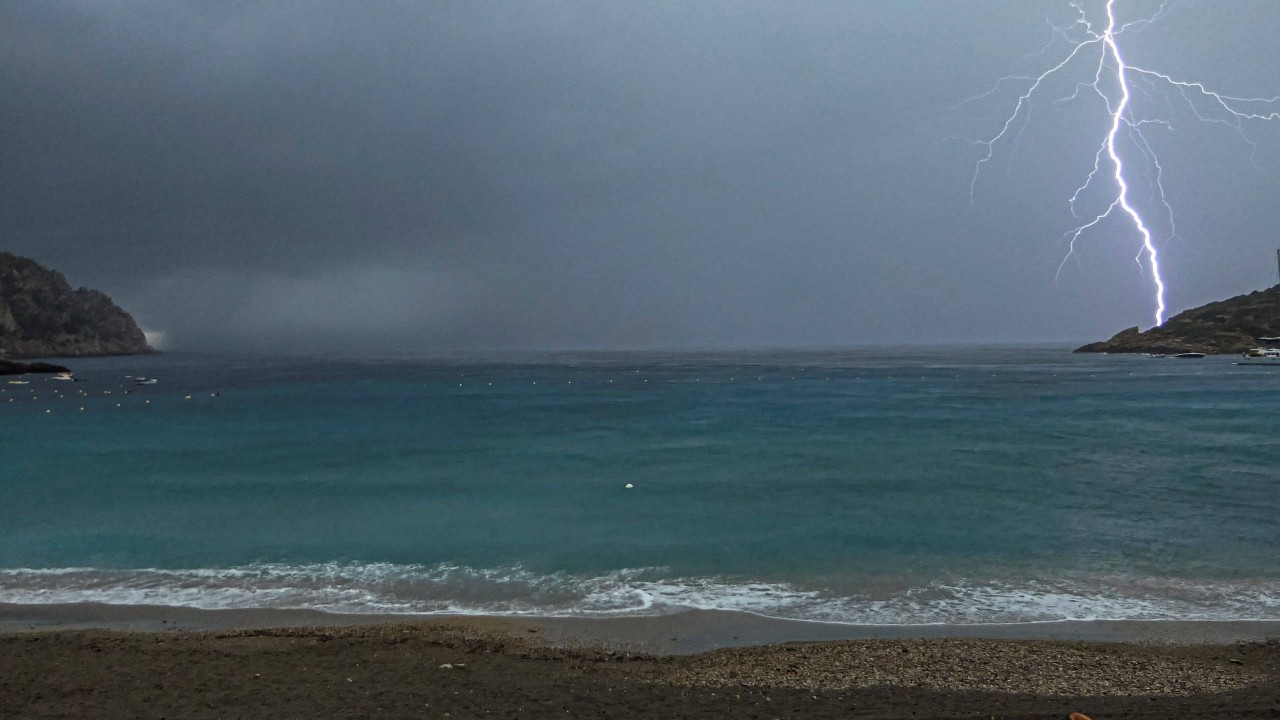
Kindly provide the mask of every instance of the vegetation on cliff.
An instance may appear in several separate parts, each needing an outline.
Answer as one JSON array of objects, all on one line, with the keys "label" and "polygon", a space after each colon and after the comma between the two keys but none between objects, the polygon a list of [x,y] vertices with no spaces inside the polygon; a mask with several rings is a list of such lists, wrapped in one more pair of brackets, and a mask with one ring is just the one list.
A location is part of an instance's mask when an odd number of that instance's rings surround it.
[{"label": "vegetation on cliff", "polygon": [[1268,289],[1234,297],[1185,311],[1169,319],[1161,326],[1142,331],[1135,327],[1124,330],[1106,341],[1092,343],[1079,348],[1075,352],[1136,353],[1163,353],[1200,352],[1208,354],[1225,354],[1240,353],[1259,345],[1261,337],[1280,337],[1280,284]]},{"label": "vegetation on cliff", "polygon": [[142,332],[129,314],[117,306],[104,293],[84,288],[72,289],[62,274],[44,267],[32,260],[0,251],[0,358],[62,357],[141,354],[155,352],[147,343]]}]

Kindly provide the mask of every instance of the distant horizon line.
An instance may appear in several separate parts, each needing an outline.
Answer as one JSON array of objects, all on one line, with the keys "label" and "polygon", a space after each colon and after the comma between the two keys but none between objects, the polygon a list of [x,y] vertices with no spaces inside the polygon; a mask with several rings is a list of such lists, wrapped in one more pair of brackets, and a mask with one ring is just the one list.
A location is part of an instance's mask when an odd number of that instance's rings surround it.
[{"label": "distant horizon line", "polygon": [[[515,348],[488,348],[437,350],[377,350],[364,353],[345,351],[304,350],[290,351],[273,350],[263,351],[248,349],[235,350],[169,349],[156,354],[172,356],[208,356],[282,358],[318,358],[348,360],[462,358],[493,356],[617,355],[673,355],[797,353],[828,353],[894,350],[917,350],[928,348],[943,350],[980,349],[1073,350],[1090,341],[1070,341],[894,342],[827,345],[673,346],[621,348],[577,347],[523,349]],[[123,355],[99,357],[131,357]]]}]

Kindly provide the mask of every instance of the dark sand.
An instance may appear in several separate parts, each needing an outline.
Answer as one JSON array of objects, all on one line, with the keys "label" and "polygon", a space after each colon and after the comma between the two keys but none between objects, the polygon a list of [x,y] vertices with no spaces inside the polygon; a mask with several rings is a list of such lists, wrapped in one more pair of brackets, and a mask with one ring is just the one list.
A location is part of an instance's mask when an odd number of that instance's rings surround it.
[{"label": "dark sand", "polygon": [[[631,618],[606,621],[437,617],[418,621],[311,613],[90,606],[0,606],[0,718],[437,718],[507,717],[736,718],[980,717],[1059,718],[1074,710],[1098,718],[1280,717],[1280,644],[1275,623],[1091,623],[973,628],[863,628],[775,622],[737,613],[692,613],[664,618]],[[820,642],[724,647],[769,641],[777,635]],[[1019,630],[1072,639],[1005,639]],[[652,647],[669,644],[666,654],[643,654],[626,648]],[[719,650],[684,655],[702,644],[719,645]],[[833,639],[840,629],[867,639]],[[1124,639],[1128,642],[1100,642],[1082,637]]]}]

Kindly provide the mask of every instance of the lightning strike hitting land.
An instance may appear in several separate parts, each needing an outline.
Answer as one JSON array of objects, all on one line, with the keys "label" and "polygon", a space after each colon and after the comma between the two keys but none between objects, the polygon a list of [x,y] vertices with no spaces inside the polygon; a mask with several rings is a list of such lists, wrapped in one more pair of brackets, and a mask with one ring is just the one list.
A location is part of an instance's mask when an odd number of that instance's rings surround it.
[{"label": "lightning strike hitting land", "polygon": [[1279,96],[1269,98],[1237,97],[1215,92],[1199,82],[1176,79],[1165,73],[1128,64],[1122,55],[1119,40],[1127,33],[1137,33],[1161,18],[1176,3],[1166,0],[1152,16],[1117,25],[1114,0],[1105,1],[1106,26],[1099,30],[1080,1],[1069,3],[1076,13],[1075,22],[1065,27],[1051,26],[1054,34],[1046,51],[1060,38],[1070,46],[1066,56],[1040,75],[1002,77],[990,91],[964,101],[962,105],[991,96],[1010,83],[1023,86],[1013,109],[995,135],[975,143],[985,147],[985,155],[977,161],[970,187],[970,200],[972,204],[979,176],[1002,142],[1014,142],[1029,122],[1030,102],[1052,77],[1070,72],[1076,65],[1090,68],[1091,79],[1075,83],[1075,93],[1055,101],[1059,104],[1078,99],[1082,93],[1100,96],[1109,116],[1108,130],[1095,153],[1092,170],[1068,201],[1073,215],[1080,218],[1077,207],[1084,192],[1109,175],[1112,185],[1105,208],[1065,234],[1069,246],[1057,274],[1073,255],[1079,237],[1119,210],[1131,223],[1142,243],[1134,261],[1149,266],[1154,287],[1155,325],[1162,325],[1165,318],[1165,281],[1161,271],[1160,255],[1151,229],[1131,197],[1124,151],[1139,155],[1155,176],[1149,179],[1170,229],[1166,240],[1177,236],[1172,211],[1162,184],[1163,168],[1142,129],[1149,124],[1172,129],[1168,120],[1135,114],[1131,100],[1135,91],[1152,98],[1163,92],[1170,110],[1179,99],[1199,121],[1223,124],[1235,130],[1250,147],[1256,147],[1245,133],[1245,121],[1280,120]]}]

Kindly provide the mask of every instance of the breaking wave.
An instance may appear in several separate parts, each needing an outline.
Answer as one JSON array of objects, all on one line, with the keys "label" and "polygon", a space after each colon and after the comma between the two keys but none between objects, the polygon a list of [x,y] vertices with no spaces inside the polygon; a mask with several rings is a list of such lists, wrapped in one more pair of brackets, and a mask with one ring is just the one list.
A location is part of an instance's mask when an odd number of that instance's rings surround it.
[{"label": "breaking wave", "polygon": [[472,614],[600,617],[667,614],[689,609],[735,610],[778,618],[874,625],[976,624],[1085,620],[1280,620],[1280,581],[1222,582],[1116,577],[1045,580],[938,583],[902,589],[852,592],[774,582],[755,582],[725,578],[665,577],[662,568],[627,569],[599,575],[538,574],[519,567],[481,569],[445,564],[431,566],[378,563],[320,563],[299,565],[259,564],[223,569],[128,569],[65,568],[0,570],[0,601],[19,604],[89,603],[179,606],[206,609],[247,608],[308,609],[341,613],[392,614]]}]

